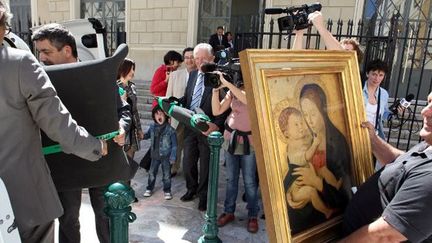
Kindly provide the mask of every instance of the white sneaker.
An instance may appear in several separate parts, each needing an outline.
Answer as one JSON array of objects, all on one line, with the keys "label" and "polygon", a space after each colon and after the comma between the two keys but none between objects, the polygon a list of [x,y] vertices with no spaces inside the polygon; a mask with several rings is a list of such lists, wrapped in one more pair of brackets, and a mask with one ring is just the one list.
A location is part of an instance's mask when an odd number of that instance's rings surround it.
[{"label": "white sneaker", "polygon": [[146,190],[144,194],[142,195],[145,197],[150,197],[152,195],[152,191],[150,190]]},{"label": "white sneaker", "polygon": [[170,192],[166,192],[165,194],[164,192],[164,196],[165,200],[171,200],[173,198],[171,193]]}]

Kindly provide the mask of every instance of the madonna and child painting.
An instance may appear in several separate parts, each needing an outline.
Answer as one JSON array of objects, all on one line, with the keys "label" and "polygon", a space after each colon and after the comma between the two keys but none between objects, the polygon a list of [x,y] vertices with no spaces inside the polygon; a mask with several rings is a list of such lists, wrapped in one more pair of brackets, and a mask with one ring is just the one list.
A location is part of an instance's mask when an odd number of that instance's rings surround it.
[{"label": "madonna and child painting", "polygon": [[303,50],[259,50],[249,49],[240,53],[240,58],[252,127],[252,134],[256,151],[258,169],[269,238],[271,242],[328,242],[339,238],[338,230],[344,210],[352,196],[354,187],[364,182],[373,172],[370,143],[367,132],[359,126],[365,118],[362,95],[362,90],[355,53],[343,51]]},{"label": "madonna and child painting", "polygon": [[[286,143],[286,160],[288,168],[283,184],[285,189],[289,220],[292,234],[298,233],[342,213],[348,202],[351,184],[349,176],[350,172],[351,153],[346,139],[343,133],[337,128],[329,117],[326,93],[320,85],[314,83],[302,85],[298,101],[283,108],[280,112],[277,120],[280,134],[284,136]],[[331,112],[342,112],[334,110]]]}]

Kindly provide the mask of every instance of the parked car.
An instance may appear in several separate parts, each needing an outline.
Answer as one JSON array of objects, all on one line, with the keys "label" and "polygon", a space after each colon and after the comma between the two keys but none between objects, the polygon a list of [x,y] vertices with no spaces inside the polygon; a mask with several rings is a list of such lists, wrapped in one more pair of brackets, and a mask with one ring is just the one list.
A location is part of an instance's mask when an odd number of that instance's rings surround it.
[{"label": "parked car", "polygon": [[[76,41],[78,54],[80,60],[82,61],[100,59],[106,57],[108,52],[106,38],[106,29],[102,25],[98,19],[92,18],[87,19],[80,19],[67,21],[59,23],[69,30],[74,36]],[[11,32],[4,38],[3,45],[30,51],[30,49],[25,41],[15,34]],[[32,31],[37,30],[40,26],[32,27]]]},{"label": "parked car", "polygon": [[102,25],[100,21],[94,18],[90,18],[86,19],[80,19],[67,21],[59,23],[70,31],[74,36],[76,41],[79,59],[82,61],[99,59],[107,57],[108,53],[106,38],[106,29]]}]

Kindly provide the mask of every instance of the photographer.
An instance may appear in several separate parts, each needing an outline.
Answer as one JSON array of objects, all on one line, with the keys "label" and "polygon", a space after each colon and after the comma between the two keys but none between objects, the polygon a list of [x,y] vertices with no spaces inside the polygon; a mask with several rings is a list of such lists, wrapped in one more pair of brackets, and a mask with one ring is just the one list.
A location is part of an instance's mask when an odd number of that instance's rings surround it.
[{"label": "photographer", "polygon": [[[236,85],[227,81],[220,72],[218,72],[221,83],[219,87],[213,89],[212,102],[212,109],[213,115],[217,116],[228,110],[231,106],[232,110],[225,122],[224,142],[222,146],[225,151],[227,178],[226,196],[224,204],[224,212],[219,217],[217,221],[218,226],[222,227],[235,219],[234,215],[238,190],[239,171],[242,170],[243,178],[247,202],[248,218],[247,230],[252,233],[256,233],[258,229],[257,215],[259,210],[258,203],[255,152],[252,145],[251,134],[251,128],[247,105],[246,94],[244,90],[243,82],[238,80],[233,80]],[[229,89],[223,100],[219,102],[219,91],[225,87]]]}]

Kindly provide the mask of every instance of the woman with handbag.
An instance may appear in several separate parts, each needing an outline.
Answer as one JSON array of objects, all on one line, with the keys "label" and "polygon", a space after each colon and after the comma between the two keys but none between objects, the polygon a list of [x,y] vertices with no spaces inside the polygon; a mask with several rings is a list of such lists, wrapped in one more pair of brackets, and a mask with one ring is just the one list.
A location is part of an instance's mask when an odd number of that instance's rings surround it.
[{"label": "woman with handbag", "polygon": [[143,138],[144,134],[141,127],[140,119],[140,115],[138,111],[137,100],[137,94],[135,84],[130,80],[134,77],[135,69],[135,62],[130,59],[126,58],[120,66],[118,72],[118,76],[117,85],[126,92],[122,95],[122,99],[127,102],[130,106],[132,117],[132,122],[131,127],[129,132],[126,136],[126,142],[125,140],[124,150],[127,154],[127,156],[133,159],[135,152],[140,149],[140,142]]}]

